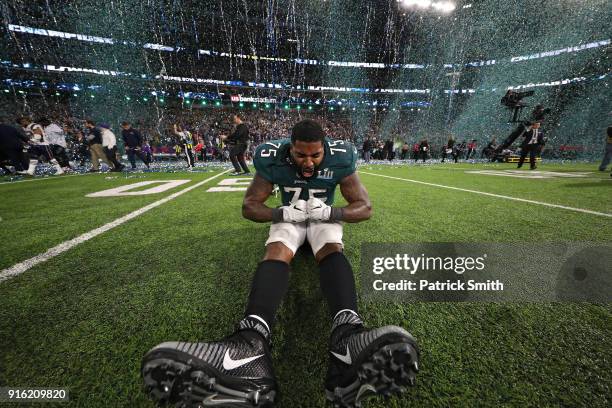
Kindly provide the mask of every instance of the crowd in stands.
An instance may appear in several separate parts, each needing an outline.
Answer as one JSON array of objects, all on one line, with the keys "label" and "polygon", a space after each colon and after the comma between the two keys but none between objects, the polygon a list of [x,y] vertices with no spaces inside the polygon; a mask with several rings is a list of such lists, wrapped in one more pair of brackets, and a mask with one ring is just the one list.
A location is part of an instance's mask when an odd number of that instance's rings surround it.
[{"label": "crowd in stands", "polygon": [[[106,161],[111,169],[122,170],[121,157],[125,153],[134,169],[136,157],[147,166],[153,161],[180,158],[186,156],[185,141],[176,136],[173,126],[179,125],[189,140],[189,154],[193,154],[195,161],[229,161],[229,151],[223,140],[232,130],[231,115],[239,110],[249,129],[250,145],[245,158],[250,159],[257,145],[266,141],[289,137],[292,125],[305,118],[313,119],[321,123],[329,138],[347,140],[353,142],[364,160],[417,160],[425,161],[432,158],[446,160],[471,160],[479,158],[492,159],[491,154],[496,146],[495,140],[457,140],[447,135],[433,135],[431,139],[411,137],[406,132],[409,128],[402,123],[393,123],[370,120],[361,125],[350,116],[339,112],[334,114],[317,112],[277,109],[231,109],[227,108],[185,109],[179,106],[167,107],[161,111],[147,111],[135,119],[123,118],[90,118],[85,110],[77,114],[66,105],[41,106],[40,101],[30,100],[27,106],[7,112],[0,109],[0,123],[9,124],[21,128],[31,139],[34,135],[50,146],[49,152],[41,155],[59,159],[59,165],[65,170],[69,169],[68,160],[83,167],[94,154],[96,160]],[[102,151],[93,145],[99,141]],[[42,130],[33,132],[36,127]]]}]

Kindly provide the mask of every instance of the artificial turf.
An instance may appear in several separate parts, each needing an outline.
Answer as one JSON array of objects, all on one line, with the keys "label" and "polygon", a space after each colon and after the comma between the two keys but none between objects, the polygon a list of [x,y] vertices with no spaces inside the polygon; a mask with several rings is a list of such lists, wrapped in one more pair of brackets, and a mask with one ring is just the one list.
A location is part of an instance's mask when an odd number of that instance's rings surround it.
[{"label": "artificial turf", "polygon": [[[0,284],[0,385],[20,387],[61,387],[69,389],[71,407],[153,407],[142,389],[139,368],[142,355],[153,346],[167,340],[213,340],[228,334],[243,312],[251,277],[263,253],[269,226],[241,218],[242,192],[207,193],[225,174],[33,268]],[[407,328],[420,342],[421,364],[416,386],[400,398],[368,400],[365,407],[532,406],[609,406],[612,382],[609,366],[612,359],[612,311],[609,304],[571,303],[397,303],[361,300],[360,311],[369,326],[393,324]],[[368,222],[344,225],[345,251],[355,270],[357,284],[361,244],[375,242],[541,242],[571,241],[610,242],[612,218],[375,176],[371,173],[551,203],[611,214],[612,183],[608,173],[597,173],[595,164],[542,164],[541,170],[568,173],[585,173],[585,177],[529,179],[466,173],[473,170],[511,170],[507,164],[448,164],[397,166],[374,164],[360,166],[360,176],[372,199],[374,215]],[[219,173],[212,169],[206,172],[143,173],[57,177],[39,181],[0,184],[0,270]],[[328,355],[326,350],[330,323],[324,300],[320,293],[316,263],[307,250],[300,250],[292,264],[289,292],[280,311],[273,337],[273,357],[280,390],[279,407],[325,406],[323,386]],[[191,182],[163,193],[146,196],[91,198],[85,194],[141,181],[188,178]],[[270,205],[279,205],[279,198],[270,198]]]}]

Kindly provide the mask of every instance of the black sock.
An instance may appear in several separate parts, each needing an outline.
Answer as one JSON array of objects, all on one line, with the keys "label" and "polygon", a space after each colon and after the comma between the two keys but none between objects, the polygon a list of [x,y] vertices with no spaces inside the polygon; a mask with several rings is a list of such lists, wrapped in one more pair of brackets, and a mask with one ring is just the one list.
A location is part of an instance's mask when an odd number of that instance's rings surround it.
[{"label": "black sock", "polygon": [[348,309],[357,313],[357,298],[353,272],[350,264],[343,253],[339,252],[335,252],[326,256],[320,263],[320,283],[322,291],[328,302],[328,307],[331,317],[334,318],[338,312],[344,309]]},{"label": "black sock", "polygon": [[255,315],[265,320],[268,325],[268,329],[271,330],[275,319],[277,310],[288,288],[289,276],[289,265],[285,262],[274,260],[268,260],[260,262],[253,278],[247,307],[244,316]]}]

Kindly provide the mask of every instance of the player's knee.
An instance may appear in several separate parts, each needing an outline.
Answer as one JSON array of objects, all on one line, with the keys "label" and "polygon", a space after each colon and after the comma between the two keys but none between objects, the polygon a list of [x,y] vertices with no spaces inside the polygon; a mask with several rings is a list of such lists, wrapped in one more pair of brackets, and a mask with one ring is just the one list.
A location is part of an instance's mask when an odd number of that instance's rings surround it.
[{"label": "player's knee", "polygon": [[327,243],[315,254],[315,258],[317,262],[319,262],[325,258],[327,256],[335,252],[342,252],[342,245],[337,243]]},{"label": "player's knee", "polygon": [[267,245],[265,254],[263,260],[275,260],[284,262],[289,264],[294,256],[293,252],[287,246],[281,242],[274,242]]}]

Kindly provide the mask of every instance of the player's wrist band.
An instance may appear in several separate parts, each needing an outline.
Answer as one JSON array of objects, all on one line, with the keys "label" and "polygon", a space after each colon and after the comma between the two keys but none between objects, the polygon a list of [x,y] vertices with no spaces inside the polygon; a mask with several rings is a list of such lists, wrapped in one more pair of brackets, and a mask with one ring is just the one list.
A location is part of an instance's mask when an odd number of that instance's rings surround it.
[{"label": "player's wrist band", "polygon": [[343,221],[344,219],[344,208],[340,207],[332,207],[331,210],[329,222],[334,222]]},{"label": "player's wrist band", "polygon": [[282,208],[273,208],[272,211],[272,222],[283,222],[284,220],[284,216]]}]

